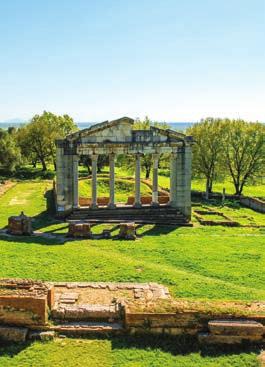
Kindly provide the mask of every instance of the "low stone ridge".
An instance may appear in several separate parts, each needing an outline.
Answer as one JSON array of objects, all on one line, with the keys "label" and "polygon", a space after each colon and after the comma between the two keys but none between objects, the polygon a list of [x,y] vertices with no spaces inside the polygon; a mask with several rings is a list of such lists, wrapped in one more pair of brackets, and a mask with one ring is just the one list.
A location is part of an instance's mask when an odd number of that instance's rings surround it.
[{"label": "low stone ridge", "polygon": [[0,340],[18,342],[25,342],[28,333],[28,329],[27,328],[17,327],[1,326],[0,324]]},{"label": "low stone ridge", "polygon": [[237,301],[198,301],[175,299],[171,297],[167,288],[155,283],[142,283],[68,282],[49,283],[20,280],[0,280],[0,338],[7,340],[19,341],[27,339],[51,340],[55,335],[82,336],[97,334],[151,334],[192,335],[196,337],[200,343],[209,344],[237,344],[245,342],[256,343],[263,343],[265,339],[265,302],[255,302],[249,303]]},{"label": "low stone ridge", "polygon": [[45,325],[48,321],[48,308],[53,307],[54,299],[54,287],[47,283],[27,280],[4,279],[0,281],[0,324],[17,325],[27,326],[34,325]]},{"label": "low stone ridge", "polygon": [[245,336],[261,336],[265,333],[265,329],[263,325],[262,324],[255,321],[235,320],[212,320],[214,321],[209,321],[208,326],[211,333],[215,335],[224,335]]}]

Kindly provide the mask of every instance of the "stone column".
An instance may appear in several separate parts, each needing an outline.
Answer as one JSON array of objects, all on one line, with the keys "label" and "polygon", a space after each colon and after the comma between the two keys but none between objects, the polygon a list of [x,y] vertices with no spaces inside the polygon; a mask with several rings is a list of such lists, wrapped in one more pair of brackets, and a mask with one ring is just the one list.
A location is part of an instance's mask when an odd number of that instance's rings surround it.
[{"label": "stone column", "polygon": [[65,161],[64,152],[63,141],[61,140],[57,140],[56,143],[56,203],[57,211],[60,212],[64,212],[65,210],[65,179]]},{"label": "stone column", "polygon": [[113,153],[112,152],[109,156],[109,186],[110,194],[108,208],[112,209],[116,207],[115,202],[115,154]]},{"label": "stone column", "polygon": [[169,204],[173,207],[177,207],[177,157],[178,157],[177,153],[173,152],[171,153],[170,162],[170,200]]},{"label": "stone column", "polygon": [[177,161],[177,189],[176,191],[177,207],[190,221],[191,217],[191,171],[192,153],[192,149],[190,145],[186,145],[181,149],[181,153],[179,153]]},{"label": "stone column", "polygon": [[153,163],[153,173],[152,188],[153,186],[152,193],[152,206],[159,206],[158,189],[158,171],[159,157],[160,155],[156,153],[152,155]]},{"label": "stone column", "polygon": [[76,155],[74,155],[73,158],[73,167],[72,165],[73,171],[73,208],[78,208],[79,206],[79,202],[78,185],[78,167],[79,157]]},{"label": "stone column", "polygon": [[92,180],[91,184],[92,198],[91,208],[93,209],[97,208],[97,164],[98,156],[97,154],[93,154],[92,156],[91,154],[92,166]]},{"label": "stone column", "polygon": [[134,207],[139,208],[141,207],[141,195],[140,191],[141,181],[140,177],[141,171],[141,160],[140,162],[141,154],[139,153],[138,152],[135,156],[136,160],[135,161],[135,198]]}]

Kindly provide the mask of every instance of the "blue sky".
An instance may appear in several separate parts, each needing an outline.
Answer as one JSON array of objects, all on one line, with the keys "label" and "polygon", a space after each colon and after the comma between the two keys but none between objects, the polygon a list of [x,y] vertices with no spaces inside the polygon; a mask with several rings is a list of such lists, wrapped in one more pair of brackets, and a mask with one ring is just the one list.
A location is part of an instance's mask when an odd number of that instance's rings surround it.
[{"label": "blue sky", "polygon": [[85,0],[0,0],[0,121],[17,117],[25,119],[45,109],[59,114],[68,113],[77,121],[99,121],[127,115],[134,118],[147,115],[154,120],[169,121],[196,121],[206,116],[240,118],[265,121],[265,0]]}]

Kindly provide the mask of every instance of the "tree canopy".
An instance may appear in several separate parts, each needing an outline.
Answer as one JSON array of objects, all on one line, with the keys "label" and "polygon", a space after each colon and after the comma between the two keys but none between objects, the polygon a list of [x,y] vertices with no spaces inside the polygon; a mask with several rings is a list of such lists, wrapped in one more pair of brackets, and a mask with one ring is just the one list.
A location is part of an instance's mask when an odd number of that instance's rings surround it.
[{"label": "tree canopy", "polygon": [[42,169],[44,172],[47,168],[47,163],[51,161],[56,169],[56,154],[55,139],[64,138],[66,135],[75,131],[77,127],[74,123],[72,118],[67,115],[58,116],[50,112],[44,111],[42,115],[35,115],[30,122],[18,130],[17,136],[19,145],[24,156],[34,164],[34,162],[39,161],[42,165]]},{"label": "tree canopy", "polygon": [[11,129],[7,131],[2,129],[0,129],[0,167],[9,173],[14,171],[17,167],[19,164],[21,160],[21,156],[19,147],[17,146],[16,141],[14,135],[14,131],[15,130]]}]

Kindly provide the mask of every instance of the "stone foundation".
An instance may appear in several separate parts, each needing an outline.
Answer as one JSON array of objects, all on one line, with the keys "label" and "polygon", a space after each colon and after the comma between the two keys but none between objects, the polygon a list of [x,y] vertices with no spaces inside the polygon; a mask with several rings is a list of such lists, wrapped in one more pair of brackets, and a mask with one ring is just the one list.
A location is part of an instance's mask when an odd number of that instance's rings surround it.
[{"label": "stone foundation", "polygon": [[13,235],[31,235],[32,233],[32,231],[31,218],[26,216],[22,211],[21,214],[18,216],[12,216],[8,218],[8,232]]},{"label": "stone foundation", "polygon": [[70,223],[68,229],[68,237],[81,238],[92,238],[91,225],[88,223]]},{"label": "stone foundation", "polygon": [[2,280],[0,286],[0,338],[9,341],[23,341],[27,338],[45,340],[59,334],[70,336],[83,336],[101,334],[149,334],[190,335],[196,338],[201,344],[224,344],[265,343],[265,302],[256,302],[248,303],[237,301],[198,301],[178,299],[173,299],[170,295],[167,288],[155,283],[120,283],[66,282],[48,283],[19,280]]},{"label": "stone foundation", "polygon": [[120,239],[131,240],[135,240],[136,238],[136,227],[134,222],[129,222],[131,223],[121,223],[120,226],[119,237]]},{"label": "stone foundation", "polygon": [[0,280],[0,325],[5,324],[18,326],[19,325],[25,326],[44,325],[48,323],[48,309],[53,307],[54,301],[54,291],[53,287],[45,283],[25,280]]}]

